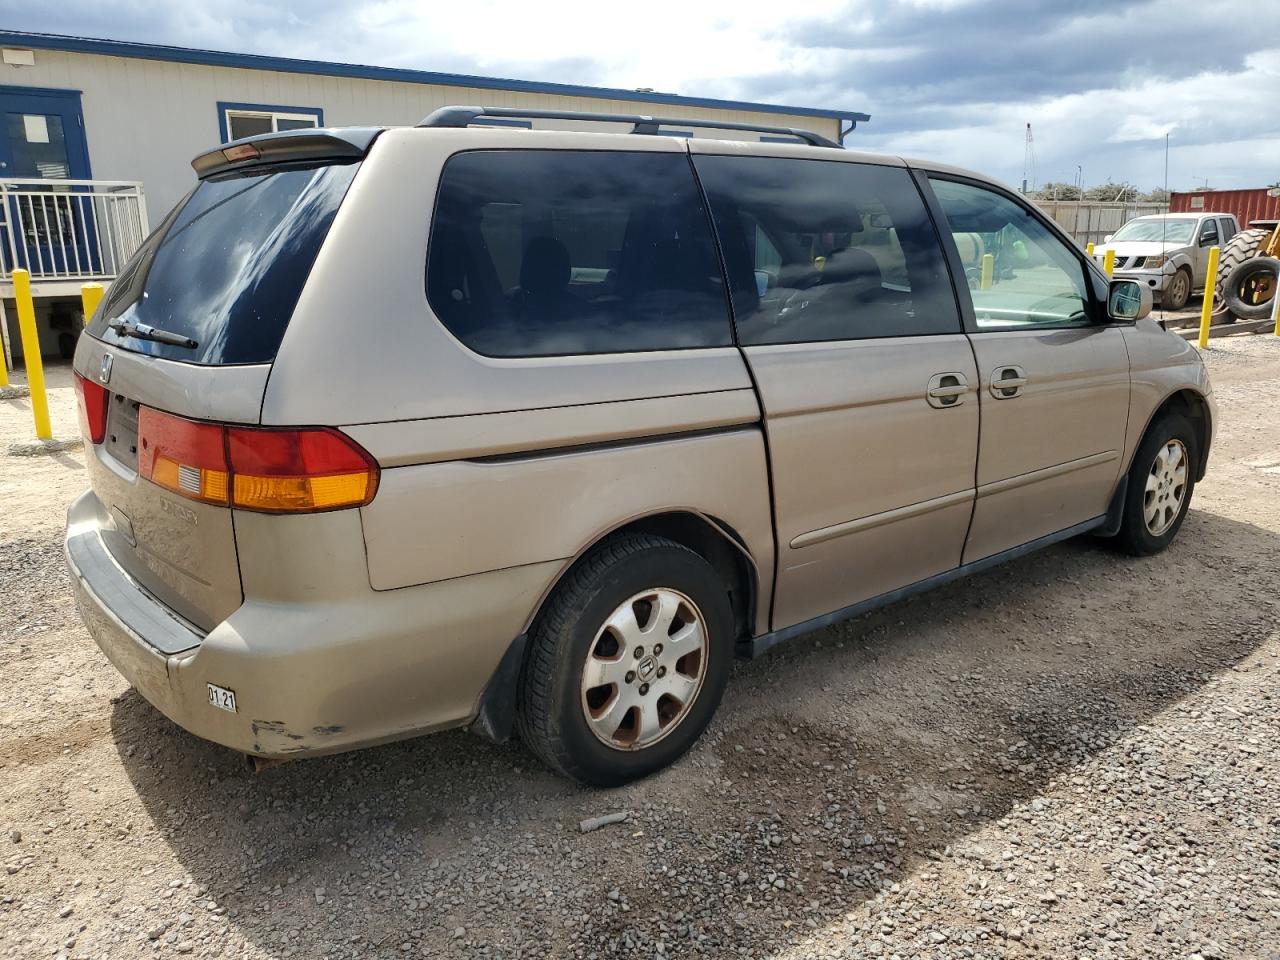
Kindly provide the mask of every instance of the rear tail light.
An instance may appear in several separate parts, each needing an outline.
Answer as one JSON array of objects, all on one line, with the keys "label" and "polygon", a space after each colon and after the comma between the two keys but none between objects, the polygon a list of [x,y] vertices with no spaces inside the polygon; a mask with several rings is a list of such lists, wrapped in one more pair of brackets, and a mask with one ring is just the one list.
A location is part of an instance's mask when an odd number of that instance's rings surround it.
[{"label": "rear tail light", "polygon": [[279,513],[316,512],[361,506],[372,501],[380,477],[377,462],[348,436],[329,428],[284,429],[232,427],[181,418],[143,407],[139,417],[139,474],[145,478],[188,499],[260,512]]},{"label": "rear tail light", "polygon": [[233,504],[240,508],[272,512],[308,512],[363,505],[369,502],[376,491],[379,469],[372,457],[352,440],[338,431],[326,428],[279,430],[228,427],[228,449],[233,471]]},{"label": "rear tail light", "polygon": [[106,434],[108,392],[103,386],[76,373],[75,382],[78,396],[82,433],[95,445],[103,442]]},{"label": "rear tail light", "polygon": [[228,506],[229,472],[226,456],[225,428],[220,425],[176,417],[145,407],[140,407],[138,423],[138,470],[140,475],[167,489],[193,500]]}]

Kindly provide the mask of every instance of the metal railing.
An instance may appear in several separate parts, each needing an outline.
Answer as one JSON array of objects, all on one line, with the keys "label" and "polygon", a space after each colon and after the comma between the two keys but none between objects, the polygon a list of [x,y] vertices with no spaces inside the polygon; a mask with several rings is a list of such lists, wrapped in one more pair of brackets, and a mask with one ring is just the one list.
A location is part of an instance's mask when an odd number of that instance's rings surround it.
[{"label": "metal railing", "polygon": [[123,181],[27,179],[0,177],[0,278],[9,279],[14,269],[28,270],[32,280],[113,279],[149,233],[142,183]]}]

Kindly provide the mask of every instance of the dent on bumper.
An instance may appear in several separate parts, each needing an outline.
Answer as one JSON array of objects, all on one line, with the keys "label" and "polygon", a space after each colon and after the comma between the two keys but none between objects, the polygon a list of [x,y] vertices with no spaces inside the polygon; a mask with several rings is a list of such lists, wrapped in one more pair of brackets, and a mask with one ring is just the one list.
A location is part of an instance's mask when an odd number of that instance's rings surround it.
[{"label": "dent on bumper", "polygon": [[[381,593],[365,589],[291,604],[250,599],[204,637],[168,612],[117,565],[100,537],[90,492],[71,505],[64,547],[81,616],[95,641],[118,671],[161,713],[193,734],[243,752],[269,758],[331,753],[465,724],[474,717],[481,694],[513,638],[522,632],[526,617],[562,565],[557,561]],[[237,713],[221,710],[208,702],[208,682],[236,691]]]}]

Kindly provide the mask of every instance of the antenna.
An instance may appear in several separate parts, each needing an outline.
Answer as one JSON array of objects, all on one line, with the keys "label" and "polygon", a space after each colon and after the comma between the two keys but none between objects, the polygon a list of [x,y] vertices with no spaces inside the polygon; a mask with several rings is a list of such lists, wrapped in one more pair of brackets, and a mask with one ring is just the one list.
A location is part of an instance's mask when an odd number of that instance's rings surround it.
[{"label": "antenna", "polygon": [[1025,131],[1024,158],[1024,165],[1022,183],[1022,192],[1025,196],[1028,192],[1030,183],[1030,189],[1034,189],[1036,180],[1036,160],[1031,123],[1027,121]]}]

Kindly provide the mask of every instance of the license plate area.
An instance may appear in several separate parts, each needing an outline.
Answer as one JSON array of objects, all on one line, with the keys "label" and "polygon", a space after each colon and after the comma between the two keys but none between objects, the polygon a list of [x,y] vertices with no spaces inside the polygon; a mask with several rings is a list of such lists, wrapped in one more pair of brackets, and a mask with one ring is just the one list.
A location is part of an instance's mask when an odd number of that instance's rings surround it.
[{"label": "license plate area", "polygon": [[139,404],[123,395],[112,393],[109,397],[106,435],[103,445],[104,451],[120,464],[136,472],[138,460],[138,428]]},{"label": "license plate area", "polygon": [[234,691],[207,682],[207,692],[209,705],[228,712],[237,713],[236,699]]}]

